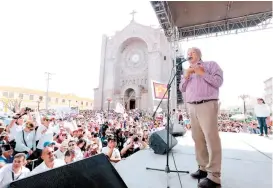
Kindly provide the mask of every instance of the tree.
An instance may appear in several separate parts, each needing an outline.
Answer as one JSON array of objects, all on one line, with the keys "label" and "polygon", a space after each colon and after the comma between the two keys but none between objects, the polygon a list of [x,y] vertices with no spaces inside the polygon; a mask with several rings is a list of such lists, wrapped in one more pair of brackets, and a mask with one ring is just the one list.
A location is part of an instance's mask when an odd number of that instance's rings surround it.
[{"label": "tree", "polygon": [[22,101],[22,99],[20,98],[14,99],[10,99],[6,98],[4,99],[0,99],[0,100],[3,104],[4,108],[8,109],[14,113],[18,112],[18,110],[19,112],[21,107]]},{"label": "tree", "polygon": [[240,95],[239,97],[243,102],[243,111],[245,115],[246,113],[246,99],[250,97],[249,96],[245,94]]}]

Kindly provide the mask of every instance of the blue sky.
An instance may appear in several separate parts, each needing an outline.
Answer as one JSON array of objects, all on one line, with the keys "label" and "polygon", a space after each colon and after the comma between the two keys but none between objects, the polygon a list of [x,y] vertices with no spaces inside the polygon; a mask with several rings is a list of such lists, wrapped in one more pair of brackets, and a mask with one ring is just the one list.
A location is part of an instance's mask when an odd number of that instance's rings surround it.
[{"label": "blue sky", "polygon": [[[146,25],[152,25],[157,26],[158,22],[149,1],[106,1],[96,1],[96,4],[86,0],[80,1],[61,0],[55,1],[51,0],[45,1],[27,1],[0,1],[0,59],[2,70],[0,76],[0,85],[20,86],[25,87],[44,90],[46,89],[46,82],[44,72],[50,72],[55,73],[50,83],[50,90],[65,93],[73,93],[85,97],[93,97],[93,88],[98,86],[101,43],[101,38],[103,34],[112,35],[117,31],[122,29],[130,22],[131,18],[130,11],[135,10],[138,12],[135,17],[136,22]],[[271,56],[272,52],[270,48],[273,41],[272,30],[266,30],[254,32],[228,36],[183,42],[181,46],[186,50],[188,47],[195,46],[202,49],[204,60],[213,60],[218,62],[223,69],[225,81],[221,91],[221,99],[224,105],[233,105],[238,103],[238,95],[245,93],[255,97],[263,95],[263,81],[272,76]]]}]

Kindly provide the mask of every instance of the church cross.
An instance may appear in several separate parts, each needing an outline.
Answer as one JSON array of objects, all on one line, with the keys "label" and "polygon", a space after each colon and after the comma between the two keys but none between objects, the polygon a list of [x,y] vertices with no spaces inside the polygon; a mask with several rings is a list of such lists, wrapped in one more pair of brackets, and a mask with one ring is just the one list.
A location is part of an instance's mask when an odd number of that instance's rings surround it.
[{"label": "church cross", "polygon": [[132,22],[134,19],[136,13],[138,13],[134,10],[130,13],[132,16]]}]

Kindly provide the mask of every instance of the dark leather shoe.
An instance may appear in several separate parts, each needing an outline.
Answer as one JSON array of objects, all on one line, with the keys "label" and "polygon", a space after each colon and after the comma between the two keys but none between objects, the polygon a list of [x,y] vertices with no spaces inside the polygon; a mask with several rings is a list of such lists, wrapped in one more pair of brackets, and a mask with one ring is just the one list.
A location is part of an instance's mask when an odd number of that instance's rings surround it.
[{"label": "dark leather shoe", "polygon": [[205,171],[203,171],[199,169],[200,170],[198,170],[194,173],[191,174],[191,178],[192,177],[196,179],[202,179],[207,177],[207,172]]},{"label": "dark leather shoe", "polygon": [[207,178],[205,178],[205,179],[201,181],[198,185],[198,188],[220,188],[221,186],[222,185],[218,184]]}]

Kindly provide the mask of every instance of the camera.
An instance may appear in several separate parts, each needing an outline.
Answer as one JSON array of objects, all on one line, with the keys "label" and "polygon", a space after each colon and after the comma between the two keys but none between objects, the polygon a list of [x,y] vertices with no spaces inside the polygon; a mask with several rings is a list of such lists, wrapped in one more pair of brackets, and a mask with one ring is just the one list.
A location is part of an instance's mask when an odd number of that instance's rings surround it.
[{"label": "camera", "polygon": [[17,114],[11,118],[15,119],[18,119],[22,116],[20,114]]},{"label": "camera", "polygon": [[138,142],[138,137],[135,137],[134,140],[134,142]]},{"label": "camera", "polygon": [[27,107],[25,109],[26,113],[27,111],[32,112],[33,110],[31,108]]}]

